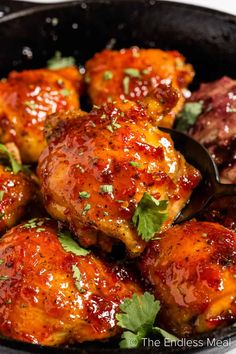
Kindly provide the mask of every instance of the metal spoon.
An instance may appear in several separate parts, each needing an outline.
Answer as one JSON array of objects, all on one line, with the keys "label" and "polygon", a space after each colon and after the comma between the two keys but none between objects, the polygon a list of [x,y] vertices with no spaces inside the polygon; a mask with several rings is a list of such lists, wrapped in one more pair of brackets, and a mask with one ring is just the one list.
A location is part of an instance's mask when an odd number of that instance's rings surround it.
[{"label": "metal spoon", "polygon": [[180,151],[188,162],[199,170],[202,176],[202,181],[199,185],[193,192],[190,199],[185,207],[178,215],[175,220],[175,224],[181,223],[198,216],[200,214],[214,201],[219,198],[225,196],[236,196],[236,184],[224,184],[220,183],[219,173],[216,165],[206,148],[186,134],[178,131],[166,128],[159,128],[163,131],[169,134],[173,140],[176,150]]}]

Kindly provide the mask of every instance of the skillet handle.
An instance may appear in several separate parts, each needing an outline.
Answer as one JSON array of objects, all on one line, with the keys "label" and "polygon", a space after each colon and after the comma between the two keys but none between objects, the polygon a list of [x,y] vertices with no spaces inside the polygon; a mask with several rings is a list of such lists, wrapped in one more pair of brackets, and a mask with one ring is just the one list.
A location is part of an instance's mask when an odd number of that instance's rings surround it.
[{"label": "skillet handle", "polygon": [[24,10],[42,5],[42,3],[35,3],[22,1],[8,0],[0,0],[0,19],[7,15]]}]

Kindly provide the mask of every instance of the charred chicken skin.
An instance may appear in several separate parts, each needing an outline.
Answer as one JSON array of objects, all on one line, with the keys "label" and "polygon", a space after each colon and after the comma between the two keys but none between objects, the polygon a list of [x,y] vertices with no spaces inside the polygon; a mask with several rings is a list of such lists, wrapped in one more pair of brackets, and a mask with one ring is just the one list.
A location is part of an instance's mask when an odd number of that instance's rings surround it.
[{"label": "charred chicken skin", "polygon": [[64,250],[57,236],[58,230],[56,221],[39,219],[33,219],[25,224],[15,227],[2,237],[0,241],[0,311],[1,315],[0,334],[19,340],[47,345],[58,345],[63,343],[80,342],[110,338],[119,332],[115,316],[123,299],[131,297],[134,293],[141,294],[141,289],[129,271],[123,266],[119,266],[114,263],[108,263],[91,252],[83,257]]},{"label": "charred chicken skin", "polygon": [[171,83],[178,93],[178,103],[160,123],[161,126],[170,127],[172,126],[176,113],[180,110],[183,104],[187,86],[192,80],[194,73],[192,66],[185,63],[184,57],[176,51],[164,51],[157,49],[144,49],[133,48],[129,49],[123,49],[119,51],[105,50],[97,54],[86,63],[86,81],[88,85],[88,89],[91,99],[94,104],[98,105],[110,100],[127,99],[136,101],[143,97],[147,96],[152,90],[162,83]]},{"label": "charred chicken skin", "polygon": [[15,174],[4,166],[0,164],[0,235],[2,235],[6,230],[13,226],[25,215],[26,209],[29,203],[33,200],[35,191],[35,185],[29,176],[22,172]]},{"label": "charred chicken skin", "polygon": [[120,101],[116,103],[109,103],[94,109],[89,114],[79,111],[52,117],[48,122],[46,133],[48,140],[48,146],[42,154],[39,161],[38,172],[41,183],[45,206],[51,216],[68,224],[70,228],[78,237],[81,244],[86,247],[97,244],[109,252],[114,241],[120,241],[124,243],[131,255],[137,255],[143,251],[146,243],[141,239],[131,221],[137,205],[146,191],[158,200],[168,200],[168,205],[166,210],[168,217],[162,226],[162,230],[168,228],[176,216],[185,204],[194,188],[198,184],[200,177],[198,171],[187,163],[182,155],[176,151],[170,136],[157,128],[153,116],[157,117],[162,112],[167,113],[174,106],[173,92],[166,90],[165,104],[160,102],[160,92],[158,87],[154,93],[139,104],[129,101]]},{"label": "charred chicken skin", "polygon": [[162,302],[162,319],[171,330],[179,336],[206,332],[220,326],[232,323],[236,317],[236,281],[235,277],[236,267],[236,233],[216,223],[192,221],[172,228],[162,234],[159,241],[151,241],[140,261],[139,265],[144,278],[148,280],[154,288],[155,295]]},{"label": "charred chicken skin", "polygon": [[19,149],[24,162],[29,163],[36,162],[41,152],[46,144],[43,135],[43,130],[44,122],[47,116],[53,113],[79,108],[78,97],[80,75],[78,71],[75,67],[56,70],[40,69],[36,70],[28,70],[21,72],[11,72],[7,80],[0,82],[0,141],[4,143],[10,142],[14,142]]}]

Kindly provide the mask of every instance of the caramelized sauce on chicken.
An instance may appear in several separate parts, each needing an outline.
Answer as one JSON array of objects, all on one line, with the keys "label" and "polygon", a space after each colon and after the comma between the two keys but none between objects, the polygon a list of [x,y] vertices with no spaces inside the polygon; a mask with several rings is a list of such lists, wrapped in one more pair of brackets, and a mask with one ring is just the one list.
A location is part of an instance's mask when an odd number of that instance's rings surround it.
[{"label": "caramelized sauce on chicken", "polygon": [[135,101],[150,94],[150,92],[161,84],[172,84],[178,93],[178,103],[160,123],[161,126],[171,127],[173,123],[176,114],[181,108],[183,104],[187,86],[192,80],[194,73],[192,66],[185,63],[184,57],[176,51],[164,51],[157,49],[144,49],[133,48],[129,49],[123,49],[119,51],[105,50],[97,54],[86,63],[86,81],[88,85],[88,91],[93,103],[98,105],[110,100],[124,99],[124,98]]},{"label": "caramelized sauce on chicken", "polygon": [[81,342],[109,338],[119,333],[115,317],[119,309],[119,305],[124,298],[129,298],[135,293],[140,294],[141,290],[133,275],[124,267],[111,262],[109,263],[91,252],[85,256],[78,256],[64,250],[58,238],[58,227],[56,221],[34,219],[24,224],[17,226],[3,236],[0,242],[0,314],[1,318],[0,331],[2,335],[28,342],[49,345],[57,345],[65,343]]},{"label": "caramelized sauce on chicken", "polygon": [[192,221],[172,228],[161,235],[160,240],[150,242],[145,253],[141,258],[139,265],[144,278],[153,286],[156,297],[162,302],[161,317],[168,329],[180,336],[205,332],[212,330],[235,321],[236,315],[236,233],[216,223]]},{"label": "caramelized sauce on chicken", "polygon": [[43,136],[43,130],[44,122],[47,116],[53,113],[75,109],[79,107],[77,90],[79,89],[80,75],[76,68],[71,68],[56,70],[41,69],[35,70],[28,70],[21,72],[11,72],[7,80],[0,82],[0,139],[2,143],[13,142],[16,144],[20,151],[23,161],[29,163],[36,162],[46,143]]},{"label": "caramelized sauce on chicken", "polygon": [[[67,222],[71,230],[78,236],[80,243],[87,247],[96,244],[109,251],[115,240],[123,241],[131,255],[137,255],[143,251],[145,244],[130,221],[138,203],[146,191],[159,200],[168,200],[169,204],[167,208],[168,217],[161,230],[168,228],[187,201],[192,191],[200,180],[199,172],[187,163],[182,155],[174,149],[174,145],[169,135],[159,130],[156,126],[156,122],[161,114],[161,109],[166,114],[173,105],[173,93],[169,92],[170,96],[169,107],[166,100],[165,106],[155,99],[159,94],[159,89],[139,104],[128,101],[107,104],[99,108],[95,108],[88,114],[79,111],[52,117],[48,122],[49,127],[46,131],[48,138],[48,146],[42,154],[39,161],[38,172],[42,188],[46,209],[54,218]],[[153,106],[158,113],[153,120]]]},{"label": "caramelized sauce on chicken", "polygon": [[1,193],[0,198],[0,234],[3,234],[6,230],[15,225],[19,222],[21,218],[25,215],[27,211],[27,207],[30,202],[34,200],[36,186],[32,179],[23,172],[19,172],[15,174],[4,166],[0,164],[0,189]]}]

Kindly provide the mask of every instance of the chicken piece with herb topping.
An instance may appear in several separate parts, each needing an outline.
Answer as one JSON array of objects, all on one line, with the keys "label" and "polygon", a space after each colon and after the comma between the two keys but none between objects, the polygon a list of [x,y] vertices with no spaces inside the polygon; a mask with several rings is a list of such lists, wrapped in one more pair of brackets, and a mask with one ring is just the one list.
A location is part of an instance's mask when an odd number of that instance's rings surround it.
[{"label": "chicken piece with herb topping", "polygon": [[160,235],[160,239],[150,242],[145,252],[139,261],[139,265],[145,280],[150,282],[154,289],[155,297],[161,301],[161,315],[159,320],[178,336],[183,336],[210,331],[219,327],[235,322],[236,318],[236,233],[216,223],[191,221],[174,227]]},{"label": "chicken piece with herb topping", "polygon": [[7,147],[1,144],[0,145],[0,236],[8,229],[13,226],[25,215],[27,207],[29,203],[36,199],[36,187],[35,183],[31,178],[28,173],[24,171],[24,166],[17,162]]},{"label": "chicken piece with herb topping", "polygon": [[[48,145],[39,159],[38,171],[46,208],[51,216],[67,223],[72,231],[77,235],[81,244],[85,247],[92,245],[98,245],[106,251],[110,251],[114,242],[123,242],[131,255],[135,256],[142,252],[147,241],[160,231],[169,227],[188,199],[192,191],[200,180],[199,172],[187,163],[182,155],[174,149],[174,145],[169,135],[158,129],[149,110],[152,100],[156,105],[157,116],[161,114],[162,104],[158,104],[160,95],[159,87],[148,97],[143,99],[140,104],[129,101],[121,101],[114,103],[108,103],[100,107],[96,107],[88,114],[81,111],[52,116],[48,122],[46,129]],[[173,91],[163,89],[166,98],[165,112],[171,109],[175,103]]]},{"label": "chicken piece with herb topping", "polygon": [[79,72],[74,66],[69,68],[62,68],[55,70],[46,69],[28,70],[20,72],[11,72],[6,80],[0,81],[0,139],[2,143],[15,142],[20,151],[24,163],[29,163],[36,162],[46,143],[43,136],[43,129],[45,120],[47,116],[53,113],[79,108],[78,95],[78,86],[81,79]]},{"label": "chicken piece with herb topping", "polygon": [[58,222],[47,219],[32,219],[26,223],[17,226],[4,235],[0,241],[0,303],[1,313],[0,334],[18,340],[46,345],[50,345],[106,339],[115,335],[121,331],[117,325],[116,315],[119,311],[119,305],[126,298],[131,298],[133,294],[142,294],[141,289],[133,275],[124,265],[120,266],[115,263],[108,263],[103,259],[78,246],[69,233],[58,229]]},{"label": "chicken piece with herb topping", "polygon": [[105,50],[97,54],[86,63],[86,75],[85,79],[88,85],[88,89],[91,99],[94,104],[98,105],[110,100],[127,99],[136,101],[143,97],[145,97],[155,88],[164,83],[171,84],[178,91],[178,99],[177,103],[165,118],[158,124],[167,127],[171,127],[173,123],[176,113],[181,109],[184,102],[184,97],[187,93],[186,87],[192,81],[194,74],[193,68],[190,64],[186,64],[183,56],[176,51],[165,51],[157,49],[139,49],[134,47],[130,49],[123,49],[119,51]]}]

